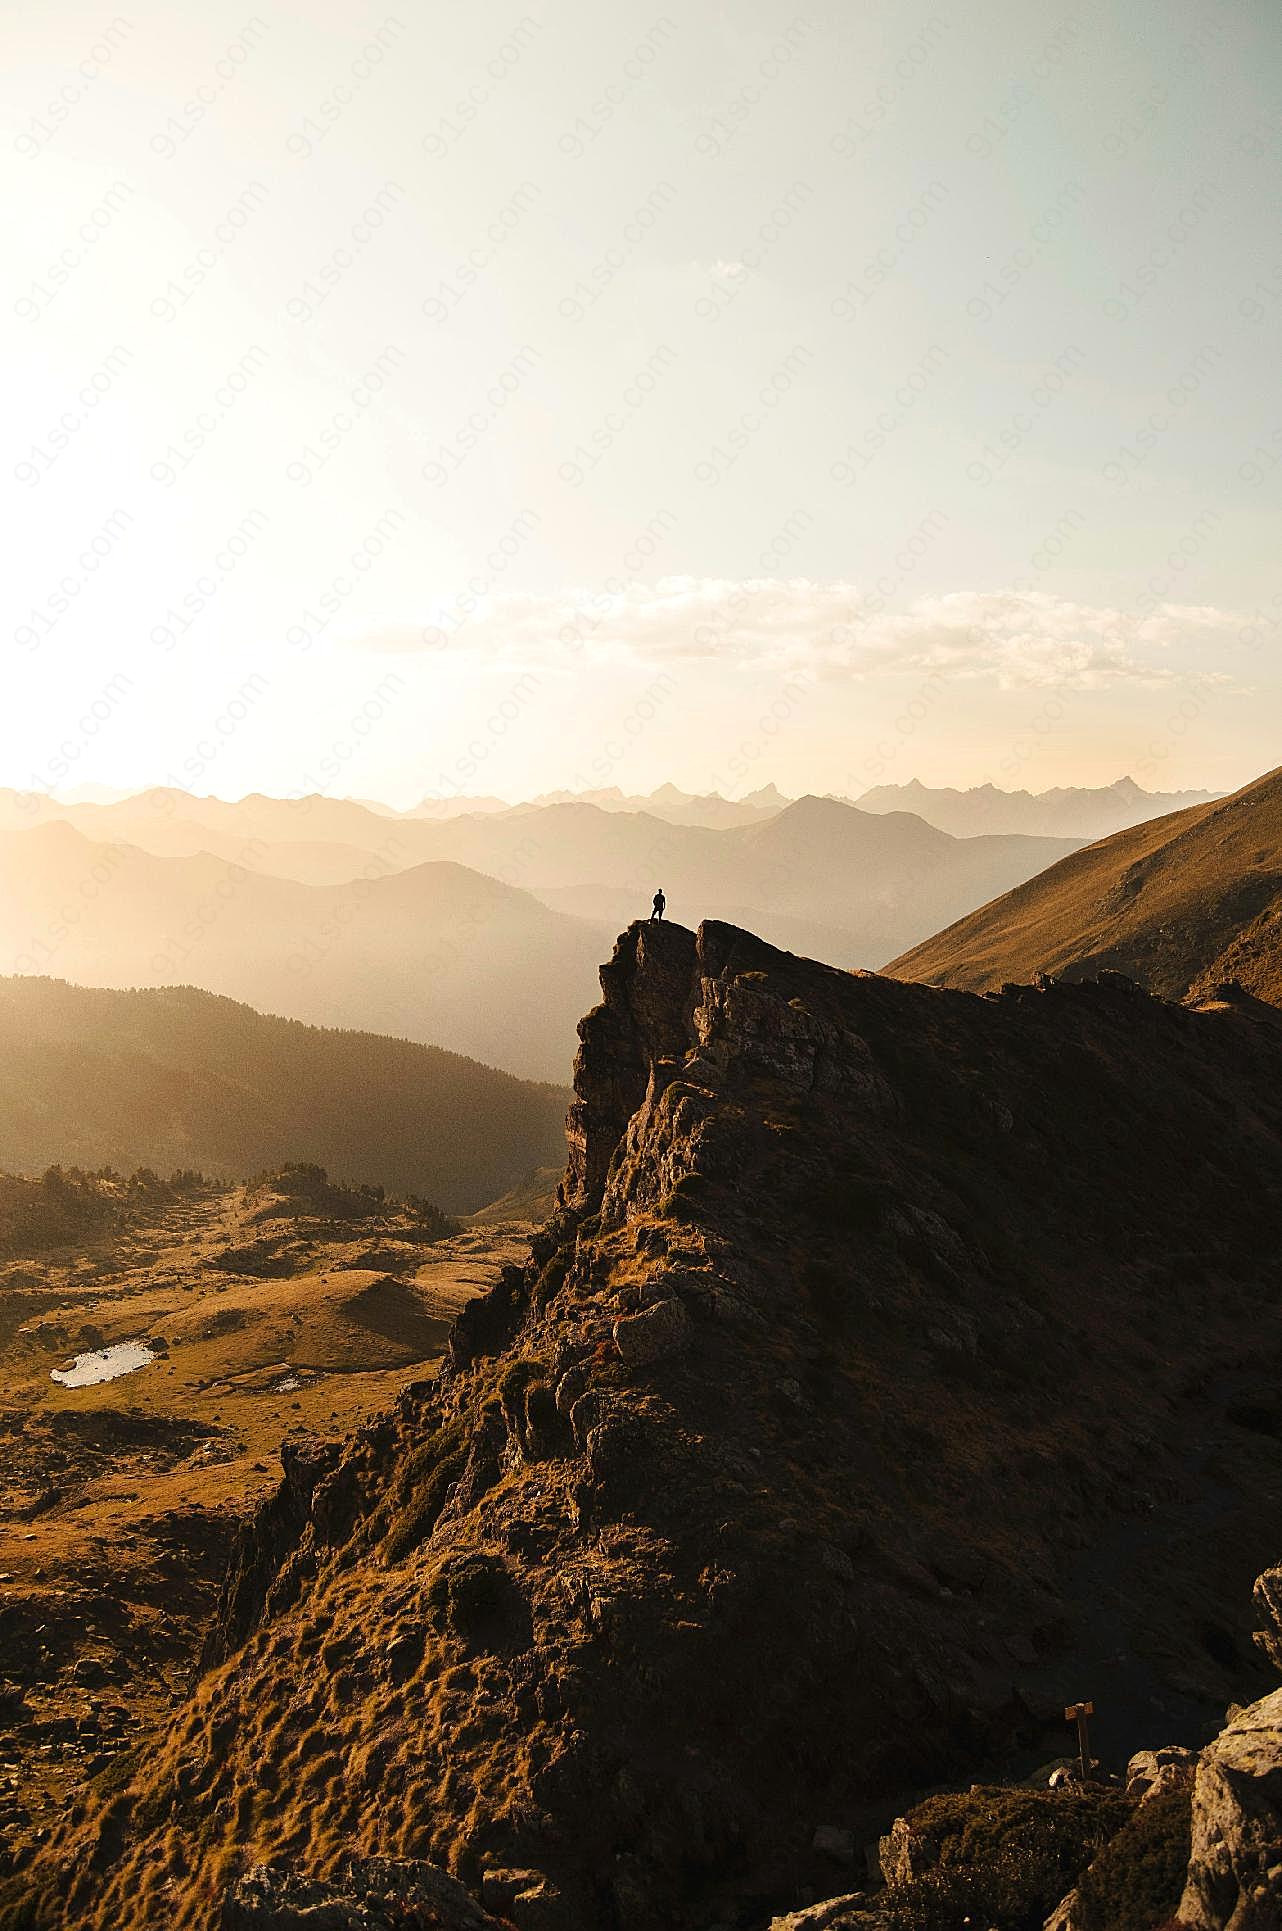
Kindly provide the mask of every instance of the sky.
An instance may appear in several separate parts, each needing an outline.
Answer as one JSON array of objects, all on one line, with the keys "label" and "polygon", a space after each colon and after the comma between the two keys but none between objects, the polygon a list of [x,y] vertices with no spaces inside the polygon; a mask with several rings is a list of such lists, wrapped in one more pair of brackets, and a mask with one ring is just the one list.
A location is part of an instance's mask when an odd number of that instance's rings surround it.
[{"label": "sky", "polygon": [[10,3],[0,114],[9,217],[1,308],[8,532],[0,782],[35,791],[173,783],[203,794],[328,792],[389,800],[598,787],[858,792],[888,781],[1042,787],[1135,776],[1150,789],[1234,787],[1275,763],[1282,712],[1278,341],[1282,302],[1282,22],[1271,0],[1008,0],[651,6],[301,6]]}]

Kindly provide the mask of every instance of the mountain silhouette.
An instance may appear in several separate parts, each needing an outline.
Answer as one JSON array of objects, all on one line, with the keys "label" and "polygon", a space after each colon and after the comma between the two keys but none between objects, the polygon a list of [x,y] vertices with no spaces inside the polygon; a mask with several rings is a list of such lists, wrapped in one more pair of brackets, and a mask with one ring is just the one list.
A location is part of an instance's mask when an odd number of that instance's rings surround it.
[{"label": "mountain silhouette", "polygon": [[85,985],[121,987],[190,983],[311,1024],[357,1028],[437,1044],[530,1078],[564,1078],[571,1054],[575,1022],[593,982],[593,963],[603,944],[601,927],[553,911],[526,892],[448,861],[322,886],[306,885],[253,868],[264,854],[250,851],[240,863],[202,852],[186,857],[156,857],[132,845],[92,843],[68,823],[52,821],[29,831],[0,833],[0,888],[6,963],[20,971],[63,976]]},{"label": "mountain silhouette", "polygon": [[531,1084],[440,1048],[362,1032],[327,1030],[259,1013],[242,1004],[185,986],[129,991],[89,989],[44,977],[0,978],[0,1169],[37,1174],[50,1165],[168,1170],[183,1167],[241,1180],[289,1159],[317,1162],[340,1180],[372,1182],[439,1201],[451,1212],[471,1212],[523,1181],[529,1170],[558,1156],[567,1094],[561,1087]]},{"label": "mountain silhouette", "polygon": [[661,881],[676,919],[715,917],[759,930],[771,943],[845,967],[870,968],[1072,851],[1073,842],[1017,835],[954,839],[908,811],[877,816],[832,798],[766,799],[746,823],[709,827],[576,800],[445,819],[389,818],[349,799],[195,799],[171,787],[108,804],[42,805],[33,824],[16,793],[0,795],[0,886],[10,969],[57,973],[85,984],[120,986],[188,982],[309,1023],[366,1028],[438,1044],[531,1078],[564,1078],[572,1058],[575,1020],[591,996],[594,963],[610,934],[646,908]]},{"label": "mountain silhouette", "polygon": [[1005,791],[989,783],[966,790],[928,787],[917,780],[874,787],[856,800],[860,809],[871,812],[906,810],[916,813],[938,828],[960,837],[992,833],[1015,833],[1097,840],[1119,830],[1213,799],[1210,792],[1147,793],[1128,775],[1105,787],[1059,787],[1035,795],[1025,790]]}]

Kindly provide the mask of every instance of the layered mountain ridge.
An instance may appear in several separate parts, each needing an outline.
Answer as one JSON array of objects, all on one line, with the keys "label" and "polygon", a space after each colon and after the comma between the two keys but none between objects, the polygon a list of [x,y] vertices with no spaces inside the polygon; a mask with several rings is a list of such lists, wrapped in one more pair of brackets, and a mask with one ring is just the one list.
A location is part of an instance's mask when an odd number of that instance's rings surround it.
[{"label": "layered mountain ridge", "polygon": [[1209,1737],[1227,1700],[1260,1692],[1250,1644],[1249,1584],[1282,1545],[1282,1417],[1272,1427],[1282,1343],[1273,1261],[1282,1232],[1282,1021],[1245,996],[1187,1011],[1118,984],[1048,986],[989,1000],[815,966],[722,924],[629,927],[602,973],[603,1002],[583,1021],[561,1204],[529,1256],[458,1318],[446,1370],[350,1441],[293,1446],[284,1483],[230,1575],[203,1682],[144,1761],[83,1805],[8,1899],[37,1931],[59,1924],[209,1931],[239,1870],[269,1860],[302,1877],[334,1874],[349,1855],[430,1858],[488,1897],[519,1872],[520,1926],[592,1931],[691,1926],[797,1896],[817,1823],[847,1824],[924,1783],[1059,1741],[1064,1700],[1089,1687],[1104,1747]]},{"label": "layered mountain ridge", "polygon": [[1205,997],[1220,983],[1233,980],[1261,999],[1282,1005],[1282,772],[1279,768],[1227,797],[1115,834],[1063,859],[1046,871],[896,958],[885,970],[909,978],[981,991],[1043,972],[1080,977],[1106,969],[1122,970],[1166,998]]},{"label": "layered mountain ridge", "polygon": [[[53,973],[84,985],[123,988],[185,982],[309,1024],[388,1033],[462,1052],[524,1078],[561,1079],[572,1058],[575,1023],[593,995],[596,965],[615,932],[665,888],[674,917],[714,916],[761,930],[773,942],[841,966],[869,967],[1062,857],[1073,841],[1017,837],[955,840],[906,812],[878,817],[833,800],[807,797],[719,829],[577,802],[439,821],[382,818],[351,800],[248,797],[233,804],[165,789],[107,806],[47,807],[36,823],[0,831],[0,936],[15,972]],[[21,816],[13,796],[0,793],[0,820]]]},{"label": "layered mountain ridge", "polygon": [[[347,869],[338,883],[310,884],[272,874],[268,844],[230,844],[225,856],[198,849],[185,855],[158,856],[131,843],[95,843],[68,823],[52,820],[30,830],[0,832],[0,930],[16,973],[57,975],[84,985],[122,989],[187,983],[308,1024],[384,1033],[440,1046],[532,1080],[563,1077],[571,1041],[608,929],[552,910],[520,889],[451,860]],[[517,956],[523,963],[518,975],[507,966]]]},{"label": "layered mountain ridge", "polygon": [[1166,793],[1148,793],[1129,775],[1099,787],[1056,787],[1037,794],[1024,790],[1006,791],[988,782],[965,790],[924,786],[919,780],[877,786],[857,798],[859,808],[869,812],[912,811],[953,836],[972,836],[987,833],[1019,833],[1095,840],[1157,817],[1213,801],[1214,793],[1194,790]]},{"label": "layered mountain ridge", "polygon": [[479,1208],[561,1153],[565,1089],[520,1079],[441,1048],[359,1031],[325,1029],[262,1014],[241,1003],[187,986],[126,990],[88,988],[36,976],[0,977],[0,1168],[38,1174],[48,1166],[193,1168],[243,1179],[291,1159],[318,1162],[341,1180],[371,1182],[425,1195],[457,1213]]}]

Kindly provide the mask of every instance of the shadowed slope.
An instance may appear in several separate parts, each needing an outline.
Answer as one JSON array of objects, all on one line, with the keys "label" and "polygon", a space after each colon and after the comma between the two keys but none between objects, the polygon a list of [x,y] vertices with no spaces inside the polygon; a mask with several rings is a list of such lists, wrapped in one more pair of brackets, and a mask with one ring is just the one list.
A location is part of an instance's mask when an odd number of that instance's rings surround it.
[{"label": "shadowed slope", "polygon": [[182,1166],[243,1179],[288,1159],[318,1162],[343,1180],[364,1180],[426,1195],[459,1212],[478,1207],[560,1152],[564,1088],[530,1083],[440,1048],[364,1032],[323,1029],[271,1016],[190,986],[124,991],[86,988],[47,978],[0,978],[0,1167],[37,1172],[52,1164],[169,1170]]},{"label": "shadowed slope", "polygon": [[1248,1001],[1195,1013],[1116,987],[1064,986],[988,1000],[814,966],[727,926],[629,928],[602,974],[604,1002],[583,1021],[562,1206],[530,1254],[455,1323],[447,1371],[348,1442],[302,1446],[229,1577],[203,1683],[133,1773],[74,1818],[17,1891],[40,1929],[69,1911],[86,1931],[211,1931],[231,1872],[264,1856],[327,1875],[351,1852],[435,1858],[476,1889],[490,1865],[543,1872],[557,1931],[691,1930],[798,1895],[814,1828],[996,1755],[1061,1741],[1065,1696],[1085,1682],[1098,1702],[1100,1744],[1209,1734],[1227,1700],[1259,1690],[1249,1644],[1249,1583],[1282,1538],[1282,1440],[1234,1418],[1274,1402],[1282,1349],[1275,1257],[1282,1234],[1282,1023]]}]

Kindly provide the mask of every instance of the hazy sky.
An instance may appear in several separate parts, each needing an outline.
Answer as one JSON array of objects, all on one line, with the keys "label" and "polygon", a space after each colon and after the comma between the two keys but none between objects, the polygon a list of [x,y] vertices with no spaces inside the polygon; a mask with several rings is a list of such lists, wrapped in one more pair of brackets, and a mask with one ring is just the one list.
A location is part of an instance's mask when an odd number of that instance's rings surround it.
[{"label": "hazy sky", "polygon": [[1152,787],[1236,784],[1278,761],[1282,576],[1279,570],[1282,24],[1272,0],[971,0],[966,4],[596,6],[198,5],[9,3],[3,103],[8,220],[4,265],[8,698],[0,725],[0,781],[30,788],[171,781],[214,792],[327,790],[409,801],[429,791],[521,795],[560,784],[859,790],[878,779],[1041,786],[1135,774]]}]

